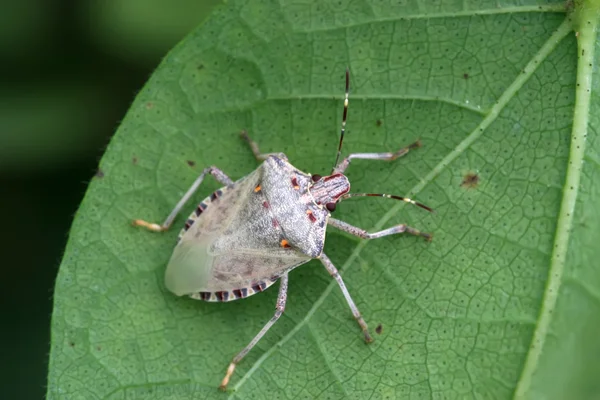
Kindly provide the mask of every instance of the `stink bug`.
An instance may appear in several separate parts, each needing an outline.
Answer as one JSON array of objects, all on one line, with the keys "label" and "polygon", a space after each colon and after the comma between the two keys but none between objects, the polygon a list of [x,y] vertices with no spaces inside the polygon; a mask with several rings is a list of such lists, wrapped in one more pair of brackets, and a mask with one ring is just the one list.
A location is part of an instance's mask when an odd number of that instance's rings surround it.
[{"label": "stink bug", "polygon": [[404,232],[431,240],[431,235],[403,224],[372,233],[330,217],[338,202],[349,198],[364,196],[380,196],[408,202],[431,212],[430,208],[408,198],[386,194],[364,193],[349,193],[350,185],[344,173],[353,159],[393,160],[420,146],[420,141],[392,153],[353,153],[339,161],[344,137],[348,106],[349,74],[347,69],[345,96],[341,132],[335,164],[329,176],[314,175],[297,170],[283,153],[263,154],[245,131],[240,135],[249,145],[257,160],[263,162],[255,171],[235,182],[215,166],[205,168],[174,208],[162,225],[135,219],[132,224],[158,232],[167,230],[188,200],[196,191],[208,173],[224,186],[203,200],[190,215],[179,235],[177,244],[167,267],[165,277],[166,287],[178,296],[185,295],[204,301],[222,302],[244,298],[263,291],[280,279],[280,285],[275,314],[245,348],[233,358],[220,385],[225,390],[236,366],[281,316],[286,306],[289,271],[313,259],[318,259],[337,282],[368,344],[373,340],[366,324],[350,295],[337,269],[323,251],[326,227],[329,225],[364,239],[373,239]]}]

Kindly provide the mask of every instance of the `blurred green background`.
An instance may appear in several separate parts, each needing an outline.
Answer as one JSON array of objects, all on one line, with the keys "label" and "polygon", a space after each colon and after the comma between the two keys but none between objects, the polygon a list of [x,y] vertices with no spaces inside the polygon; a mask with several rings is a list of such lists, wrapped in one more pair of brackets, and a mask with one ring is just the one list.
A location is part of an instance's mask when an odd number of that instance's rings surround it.
[{"label": "blurred green background", "polygon": [[4,258],[0,291],[4,328],[0,330],[2,370],[0,377],[1,397],[8,399],[43,399],[45,393],[50,322],[54,281],[73,217],[106,146],[133,99],[164,54],[205,18],[220,1],[212,0],[22,0],[18,2],[3,2],[0,6],[0,155],[0,208],[4,217],[1,234]]}]

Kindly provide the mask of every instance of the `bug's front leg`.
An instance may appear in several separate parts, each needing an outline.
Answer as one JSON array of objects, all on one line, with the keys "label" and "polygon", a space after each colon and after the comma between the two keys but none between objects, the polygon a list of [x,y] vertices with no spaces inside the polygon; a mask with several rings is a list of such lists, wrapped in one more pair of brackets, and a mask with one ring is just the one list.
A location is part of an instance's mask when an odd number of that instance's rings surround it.
[{"label": "bug's front leg", "polygon": [[432,234],[422,232],[405,224],[397,225],[374,233],[370,233],[363,229],[359,228],[340,220],[332,218],[329,218],[328,223],[329,225],[358,237],[365,239],[375,239],[394,234],[402,233],[406,233],[425,238],[428,242],[432,240]]},{"label": "bug's front leg", "polygon": [[328,257],[323,252],[319,259],[333,278],[335,279],[339,286],[349,306],[354,317],[358,323],[360,327],[363,332],[366,344],[374,341],[368,330],[368,327],[361,314],[350,295],[337,269]]},{"label": "bug's front leg", "polygon": [[230,186],[233,185],[233,181],[221,170],[213,166],[205,168],[188,190],[179,201],[164,222],[160,225],[156,223],[152,223],[139,219],[132,221],[133,226],[140,226],[152,231],[159,232],[168,230],[178,213],[183,208],[185,204],[198,188],[207,174],[211,174],[218,182],[226,186]]},{"label": "bug's front leg", "polygon": [[343,173],[348,167],[353,159],[366,159],[377,160],[392,161],[407,154],[411,150],[421,147],[421,143],[419,139],[417,141],[407,146],[400,149],[395,152],[375,153],[354,153],[349,155],[342,160],[339,164],[335,166],[333,172],[336,173]]},{"label": "bug's front leg", "polygon": [[279,152],[269,153],[261,153],[258,144],[249,137],[248,133],[244,129],[240,134],[243,140],[247,142],[253,153],[257,161],[262,161],[266,160],[269,156],[274,155],[280,158],[287,160],[287,156],[283,153]]},{"label": "bug's front leg", "polygon": [[288,279],[288,274],[286,273],[280,277],[280,286],[276,306],[276,310],[273,316],[265,325],[257,335],[251,340],[249,344],[236,355],[228,367],[226,374],[221,383],[218,389],[226,390],[229,381],[235,370],[236,366],[267,332],[280,317],[284,312],[287,299]]}]

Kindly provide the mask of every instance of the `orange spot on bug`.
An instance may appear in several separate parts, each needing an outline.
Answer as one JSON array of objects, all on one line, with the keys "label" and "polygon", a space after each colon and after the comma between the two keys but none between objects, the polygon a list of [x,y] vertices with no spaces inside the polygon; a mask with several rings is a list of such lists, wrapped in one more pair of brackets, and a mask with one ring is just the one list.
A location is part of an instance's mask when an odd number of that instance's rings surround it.
[{"label": "orange spot on bug", "polygon": [[286,248],[290,248],[289,242],[285,239],[283,239],[282,241],[281,239],[280,245],[281,247]]},{"label": "orange spot on bug", "polygon": [[258,185],[254,188],[254,192],[258,192],[261,191],[261,187],[262,186]]}]

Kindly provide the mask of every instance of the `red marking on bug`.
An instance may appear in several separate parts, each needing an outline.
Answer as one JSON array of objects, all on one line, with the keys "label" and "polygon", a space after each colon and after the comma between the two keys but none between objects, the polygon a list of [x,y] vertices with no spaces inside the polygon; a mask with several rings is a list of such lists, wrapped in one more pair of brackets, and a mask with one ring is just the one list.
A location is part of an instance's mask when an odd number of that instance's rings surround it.
[{"label": "red marking on bug", "polygon": [[261,187],[262,186],[258,185],[254,188],[254,192],[256,193],[260,191],[261,191]]},{"label": "red marking on bug", "polygon": [[317,219],[316,218],[311,210],[307,210],[306,212],[310,221],[314,223]]},{"label": "red marking on bug", "polygon": [[282,239],[280,243],[280,246],[284,248],[289,248],[292,246],[290,246],[288,241],[286,239]]},{"label": "red marking on bug", "polygon": [[293,177],[291,180],[292,185],[295,190],[299,190],[299,187],[298,182],[296,177]]},{"label": "red marking on bug", "polygon": [[215,293],[216,296],[219,301],[227,301],[229,296],[229,293],[226,291],[219,291]]},{"label": "red marking on bug", "polygon": [[269,203],[266,201],[263,202],[263,207],[265,208],[269,208]]},{"label": "red marking on bug", "polygon": [[207,301],[209,301],[211,296],[211,293],[209,292],[200,292],[200,296],[202,300]]},{"label": "red marking on bug", "polygon": [[272,220],[272,225],[274,228],[278,228],[279,226],[279,224],[277,220],[275,219]]}]

